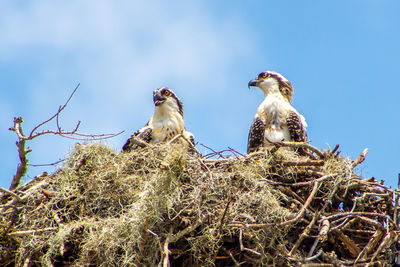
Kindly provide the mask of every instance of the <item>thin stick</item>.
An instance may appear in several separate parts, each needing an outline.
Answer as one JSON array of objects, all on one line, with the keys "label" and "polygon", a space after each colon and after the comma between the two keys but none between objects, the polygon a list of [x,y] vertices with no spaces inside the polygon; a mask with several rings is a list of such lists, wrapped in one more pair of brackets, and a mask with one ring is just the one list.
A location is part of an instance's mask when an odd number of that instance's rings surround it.
[{"label": "thin stick", "polygon": [[142,148],[147,147],[152,147],[152,145],[150,145],[150,144],[143,141],[138,138],[132,137],[131,140],[131,142],[135,143],[137,145]]},{"label": "thin stick", "polygon": [[339,144],[336,144],[336,145],[332,151],[331,152],[332,154],[336,154],[335,153],[339,148]]},{"label": "thin stick", "polygon": [[384,233],[381,229],[377,229],[374,234],[371,238],[368,243],[364,248],[359,254],[354,263],[354,266],[359,260],[363,261],[366,260],[366,255],[368,255],[377,245],[379,241],[382,237]]},{"label": "thin stick", "polygon": [[235,259],[233,255],[230,251],[223,247],[222,246],[223,251],[230,256],[230,257],[234,263],[234,266],[240,266],[240,263]]},{"label": "thin stick", "polygon": [[39,128],[45,124],[49,122],[59,115],[65,108],[68,104],[71,99],[79,87],[80,85],[80,83],[78,83],[78,84],[70,95],[68,99],[67,100],[64,105],[60,106],[57,112],[51,117],[47,120],[39,124],[35,127],[33,129],[29,135],[28,139],[29,138],[31,138],[35,135],[35,131]]},{"label": "thin stick", "polygon": [[342,212],[344,213],[339,213],[335,214],[325,217],[325,219],[332,220],[330,219],[335,219],[340,217],[351,216],[369,216],[378,217],[382,217],[386,218],[387,216],[388,215],[378,213],[368,212]]},{"label": "thin stick", "polygon": [[193,204],[195,200],[192,200],[191,202],[176,214],[170,221],[174,221],[181,213]]},{"label": "thin stick", "polygon": [[306,161],[280,161],[276,162],[277,165],[288,166],[299,166],[297,167],[306,166],[322,166],[326,163],[322,160],[308,160]]},{"label": "thin stick", "polygon": [[159,249],[162,256],[162,254],[163,250],[159,236],[155,233],[149,229],[147,229],[147,233],[148,232],[154,236],[157,240],[158,241]]},{"label": "thin stick", "polygon": [[315,182],[312,190],[309,196],[298,214],[295,218],[285,222],[281,223],[280,222],[280,226],[284,226],[292,224],[296,222],[301,218],[303,217],[306,210],[310,204],[319,188],[319,182]]},{"label": "thin stick", "polygon": [[199,226],[200,226],[201,222],[202,221],[198,220],[191,225],[190,225],[186,228],[182,230],[174,235],[170,236],[169,241],[171,243],[173,243],[177,241],[184,236],[188,234],[194,230]]},{"label": "thin stick", "polygon": [[[221,158],[225,158],[221,153],[216,151],[209,147],[201,143],[200,144],[200,145],[210,150],[216,155],[220,156]],[[205,157],[208,157],[208,155],[205,155]]]},{"label": "thin stick", "polygon": [[245,156],[243,154],[230,147],[228,147],[229,151],[233,154],[234,154],[237,159],[239,156]]},{"label": "thin stick", "polygon": [[202,156],[201,154],[196,148],[193,143],[189,140],[182,134],[179,134],[177,135],[167,143],[168,145],[175,141],[179,138],[181,138],[185,140],[193,151],[195,151],[197,155]]},{"label": "thin stick", "polygon": [[320,150],[313,146],[305,142],[291,142],[283,141],[285,142],[281,142],[271,143],[277,146],[285,146],[295,148],[306,148],[310,150],[315,153],[322,159],[325,157],[323,153]]},{"label": "thin stick", "polygon": [[305,229],[302,233],[299,238],[294,245],[288,255],[290,256],[294,256],[293,255],[300,245],[304,238],[308,236],[311,229],[315,224],[317,220],[318,215],[319,217],[319,212],[315,214],[312,220]]},{"label": "thin stick", "polygon": [[28,164],[28,166],[35,167],[51,166],[54,166],[60,163],[65,161],[67,159],[63,159],[59,160],[53,163],[45,164]]},{"label": "thin stick", "polygon": [[163,267],[170,267],[170,262],[169,257],[170,251],[168,245],[169,247],[169,239],[168,236],[164,243],[163,248]]},{"label": "thin stick", "polygon": [[315,240],[312,247],[309,252],[308,255],[308,257],[311,257],[320,240],[324,241],[327,239],[327,235],[330,228],[330,224],[329,220],[325,220],[327,219],[323,220],[321,224],[321,228],[317,238]]},{"label": "thin stick", "polygon": [[[307,257],[305,260],[306,261],[310,261],[314,260],[320,256],[322,254],[323,250],[321,248],[316,255]],[[316,267],[320,265],[312,265]],[[305,266],[309,266],[311,265],[307,265]],[[324,266],[323,264],[322,266]],[[331,266],[330,264],[329,266]]]},{"label": "thin stick", "polygon": [[261,179],[258,181],[265,181],[273,183],[275,185],[289,186],[293,187],[297,187],[309,185],[317,182],[321,182],[327,180],[336,176],[338,174],[329,174],[316,179],[304,182],[292,183],[284,183],[272,181],[265,179]]},{"label": "thin stick", "polygon": [[239,236],[239,240],[240,250],[243,251],[247,251],[259,256],[261,255],[261,253],[252,249],[251,249],[244,247],[243,242],[243,229],[240,229]]},{"label": "thin stick", "polygon": [[222,232],[222,227],[224,223],[224,219],[228,210],[230,204],[232,200],[231,195],[229,195],[228,198],[228,200],[225,208],[224,211],[223,215],[220,221],[219,232],[220,235]]},{"label": "thin stick", "polygon": [[[125,132],[126,131],[121,131],[117,133],[113,134],[86,134],[78,133],[74,130],[75,131],[66,132],[62,132],[60,133],[52,131],[48,131],[48,133],[56,134],[68,139],[86,141],[93,141],[109,139],[117,136]],[[69,136],[67,135],[82,136],[82,138],[78,138]]]},{"label": "thin stick", "polygon": [[47,228],[32,230],[26,230],[13,232],[6,234],[9,236],[19,236],[26,235],[37,234],[50,231],[54,231],[58,229],[57,227],[51,227]]},{"label": "thin stick", "polygon": [[181,137],[183,137],[183,135],[181,134],[179,134],[175,136],[166,144],[169,145],[171,144]]},{"label": "thin stick", "polygon": [[393,231],[392,231],[387,234],[386,235],[383,239],[378,248],[373,255],[371,259],[371,261],[374,261],[378,254],[378,253],[382,251],[386,248],[391,244],[393,243],[393,239],[399,234],[397,234]]},{"label": "thin stick", "polygon": [[365,148],[360,154],[352,163],[352,168],[354,168],[358,165],[362,163],[365,159],[368,152],[368,148]]},{"label": "thin stick", "polygon": [[16,198],[17,198],[18,201],[20,201],[23,199],[15,193],[11,191],[4,188],[0,187],[0,191],[1,191],[6,194],[8,194]]}]

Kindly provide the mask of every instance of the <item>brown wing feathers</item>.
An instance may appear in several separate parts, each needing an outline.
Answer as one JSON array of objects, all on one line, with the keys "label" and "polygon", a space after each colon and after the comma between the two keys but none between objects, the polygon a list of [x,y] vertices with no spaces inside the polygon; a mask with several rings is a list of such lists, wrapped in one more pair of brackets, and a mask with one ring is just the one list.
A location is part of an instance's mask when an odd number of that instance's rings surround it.
[{"label": "brown wing feathers", "polygon": [[290,112],[288,115],[286,120],[289,131],[290,136],[292,141],[297,142],[303,142],[307,141],[307,137],[305,129],[298,114],[294,112]]},{"label": "brown wing feathers", "polygon": [[133,142],[132,142],[134,138],[137,138],[142,140],[147,143],[149,143],[150,142],[152,138],[151,133],[152,133],[152,129],[151,128],[147,128],[147,129],[140,133],[140,130],[136,131],[126,142],[122,148],[122,151],[127,152],[137,149],[139,146]]},{"label": "brown wing feathers", "polygon": [[254,120],[249,133],[247,153],[250,153],[256,151],[261,147],[263,146],[264,140],[265,128],[265,124],[263,120],[259,117],[256,117]]}]

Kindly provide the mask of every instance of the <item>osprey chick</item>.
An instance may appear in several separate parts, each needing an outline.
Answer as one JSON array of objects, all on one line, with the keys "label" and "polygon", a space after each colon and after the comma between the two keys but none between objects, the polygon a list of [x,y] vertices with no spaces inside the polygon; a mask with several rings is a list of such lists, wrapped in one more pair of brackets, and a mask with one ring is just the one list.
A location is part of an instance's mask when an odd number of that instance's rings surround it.
[{"label": "osprey chick", "polygon": [[153,115],[145,126],[137,131],[130,137],[122,148],[122,151],[128,152],[139,147],[133,140],[134,138],[139,139],[147,143],[153,144],[161,142],[167,142],[180,133],[194,144],[194,135],[185,130],[183,112],[183,105],[182,103],[172,90],[166,87],[162,87],[153,92],[153,101],[155,106],[155,110]]},{"label": "osprey chick", "polygon": [[261,73],[254,79],[248,83],[248,87],[258,87],[264,92],[264,100],[259,106],[250,130],[248,140],[248,147],[247,152],[250,153],[256,151],[261,147],[266,146],[274,142],[288,141],[301,142],[306,142],[307,138],[306,129],[307,125],[303,116],[299,114],[295,108],[291,104],[293,89],[291,83],[279,73],[272,71],[266,71]]}]

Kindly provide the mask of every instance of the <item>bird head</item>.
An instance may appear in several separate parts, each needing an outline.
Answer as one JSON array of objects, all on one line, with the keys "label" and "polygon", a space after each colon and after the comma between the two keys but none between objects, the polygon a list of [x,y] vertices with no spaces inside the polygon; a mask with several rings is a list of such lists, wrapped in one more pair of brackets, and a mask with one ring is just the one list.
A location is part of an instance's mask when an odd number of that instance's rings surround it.
[{"label": "bird head", "polygon": [[274,71],[264,71],[259,74],[256,78],[249,81],[248,87],[258,87],[266,94],[274,90],[278,90],[286,100],[290,103],[292,99],[293,92],[293,88],[290,82],[282,75]]},{"label": "bird head", "polygon": [[183,105],[182,103],[172,90],[166,87],[162,87],[157,89],[153,91],[153,101],[155,106],[157,107],[161,107],[166,105],[176,107],[181,114],[183,115]]}]

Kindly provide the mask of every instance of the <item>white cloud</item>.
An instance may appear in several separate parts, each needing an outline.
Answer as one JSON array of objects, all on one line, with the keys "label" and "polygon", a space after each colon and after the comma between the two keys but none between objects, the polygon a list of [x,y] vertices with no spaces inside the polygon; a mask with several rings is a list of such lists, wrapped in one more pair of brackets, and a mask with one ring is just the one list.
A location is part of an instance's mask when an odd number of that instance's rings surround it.
[{"label": "white cloud", "polygon": [[123,5],[113,2],[104,1],[86,2],[71,1],[67,3],[42,2],[25,7],[6,7],[7,16],[3,17],[1,25],[3,50],[2,57],[11,60],[22,51],[28,51],[34,54],[36,49],[46,49],[51,57],[62,57],[66,55],[64,65],[54,66],[54,61],[47,65],[45,60],[40,73],[44,76],[50,72],[53,77],[60,77],[72,64],[83,82],[88,82],[86,90],[91,90],[94,97],[101,96],[100,92],[109,90],[118,91],[111,96],[123,96],[122,101],[130,102],[133,89],[137,97],[143,98],[144,94],[148,94],[149,87],[158,82],[164,82],[172,77],[193,81],[202,82],[200,77],[212,77],[216,72],[220,75],[229,74],[217,72],[225,69],[231,61],[232,56],[238,57],[249,52],[252,45],[240,38],[243,27],[231,20],[227,23],[208,16],[207,9],[198,5],[186,6],[187,10],[179,12],[157,0],[154,4],[140,4],[136,2],[127,2]]}]

